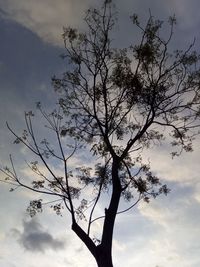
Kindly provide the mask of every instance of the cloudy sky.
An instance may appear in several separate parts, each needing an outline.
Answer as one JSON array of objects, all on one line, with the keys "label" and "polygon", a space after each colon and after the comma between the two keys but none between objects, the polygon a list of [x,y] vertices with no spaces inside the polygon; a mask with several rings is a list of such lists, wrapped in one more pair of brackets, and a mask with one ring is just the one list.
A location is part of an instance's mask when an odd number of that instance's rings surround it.
[{"label": "cloudy sky", "polygon": [[[0,165],[8,164],[9,153],[13,153],[17,167],[27,175],[23,162],[29,156],[27,151],[21,147],[13,145],[13,139],[6,128],[5,124],[6,120],[17,130],[23,129],[23,116],[24,112],[35,108],[35,101],[42,101],[46,109],[51,109],[56,101],[56,95],[53,91],[50,80],[52,75],[62,73],[65,67],[59,56],[63,51],[63,44],[61,36],[63,26],[70,25],[83,29],[82,19],[85,10],[101,1],[83,0],[0,0],[0,134]],[[148,204],[141,203],[137,208],[125,216],[119,216],[116,223],[113,253],[115,267],[125,266],[160,267],[200,267],[199,253],[200,249],[200,166],[199,162],[200,154],[199,140],[195,140],[195,152],[188,154],[184,154],[179,158],[172,160],[167,147],[162,146],[156,148],[147,156],[151,156],[153,170],[167,182],[172,190],[168,197],[163,197]],[[69,222],[67,216],[58,217],[48,210],[31,220],[25,211],[29,200],[35,197],[31,192],[17,190],[10,194],[8,185],[0,183],[0,266],[7,267],[62,267],[66,266],[79,267],[90,267],[95,266],[95,262],[85,248],[69,229]],[[119,17],[116,35],[116,40],[121,46],[130,44],[131,40],[134,40],[134,31],[129,20],[130,14],[137,13],[143,22],[148,17],[149,11],[158,18],[165,20],[171,15],[176,14],[178,22],[173,42],[174,48],[187,47],[196,36],[196,49],[200,51],[200,18],[199,14],[200,6],[199,0],[126,0],[122,1],[116,0],[115,2]]]}]

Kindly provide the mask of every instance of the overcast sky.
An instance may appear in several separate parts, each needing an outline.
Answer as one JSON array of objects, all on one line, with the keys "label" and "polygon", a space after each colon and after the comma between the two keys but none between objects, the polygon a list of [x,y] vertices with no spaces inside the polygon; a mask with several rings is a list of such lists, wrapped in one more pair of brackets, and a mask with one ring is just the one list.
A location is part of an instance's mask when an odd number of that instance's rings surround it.
[{"label": "overcast sky", "polygon": [[[42,101],[46,109],[51,109],[56,101],[56,95],[51,86],[51,77],[55,74],[62,73],[65,67],[59,56],[63,51],[63,44],[61,36],[63,26],[71,25],[84,30],[82,20],[85,10],[101,1],[80,0],[0,0],[0,127],[0,165],[8,164],[9,153],[12,153],[18,169],[28,175],[23,163],[28,156],[28,152],[21,147],[13,145],[13,138],[5,127],[6,120],[17,130],[23,129],[23,116],[24,112],[35,108],[35,101]],[[195,140],[195,152],[188,154],[184,154],[179,158],[172,160],[168,148],[163,146],[155,148],[147,157],[151,155],[152,163],[152,169],[167,182],[172,190],[168,197],[162,197],[148,204],[142,203],[134,210],[126,215],[119,216],[116,223],[113,251],[114,267],[126,266],[149,267],[200,267],[200,225],[200,166],[199,162],[200,154],[199,140]],[[95,262],[84,246],[70,230],[67,216],[58,217],[48,210],[31,220],[25,212],[29,200],[35,197],[31,192],[17,190],[11,193],[7,184],[0,184],[0,267],[65,267],[91,267],[95,266]],[[131,40],[134,40],[134,30],[129,20],[130,14],[137,13],[143,21],[147,20],[150,8],[152,14],[162,20],[167,20],[168,16],[175,14],[178,22],[173,43],[174,49],[187,47],[196,36],[196,50],[200,50],[200,4],[199,0],[126,0],[122,1],[117,0],[115,2],[119,17],[116,35],[116,40],[121,46],[130,44]]]}]

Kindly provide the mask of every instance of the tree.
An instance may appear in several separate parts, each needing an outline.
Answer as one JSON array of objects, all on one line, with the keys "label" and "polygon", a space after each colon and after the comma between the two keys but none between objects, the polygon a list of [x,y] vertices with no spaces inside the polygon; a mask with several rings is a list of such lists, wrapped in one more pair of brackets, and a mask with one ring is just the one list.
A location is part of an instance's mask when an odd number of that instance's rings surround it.
[{"label": "tree", "polygon": [[[58,198],[58,202],[51,206],[60,215],[63,206],[71,215],[71,225],[74,232],[84,243],[96,260],[98,267],[112,267],[112,243],[115,220],[118,213],[124,213],[134,207],[138,202],[143,200],[147,202],[161,194],[166,194],[170,191],[167,186],[162,184],[160,180],[150,168],[150,163],[146,164],[142,161],[142,151],[165,141],[170,143],[175,149],[171,156],[178,156],[183,150],[192,152],[192,143],[195,137],[199,133],[200,99],[200,71],[198,64],[200,57],[193,49],[194,43],[185,51],[170,52],[169,47],[176,21],[174,17],[169,18],[169,33],[168,37],[163,38],[161,32],[163,22],[150,15],[145,28],[141,25],[136,14],[131,17],[133,23],[141,32],[141,41],[136,45],[132,45],[126,49],[112,48],[111,34],[115,23],[115,14],[113,14],[111,1],[105,1],[101,10],[89,9],[86,14],[85,21],[89,31],[80,34],[75,28],[64,28],[63,36],[66,53],[61,56],[66,61],[68,68],[62,77],[53,77],[52,82],[55,89],[59,94],[59,108],[50,114],[46,113],[39,102],[37,106],[46,120],[47,126],[55,135],[52,146],[45,138],[41,143],[37,140],[32,122],[33,112],[25,113],[26,130],[20,136],[8,125],[9,129],[16,138],[15,143],[23,143],[38,159],[27,164],[38,177],[29,183],[19,177],[15,168],[12,157],[10,156],[11,168],[6,167],[1,169],[6,175],[6,179],[9,183]],[[70,165],[70,161],[81,149],[87,153],[90,164],[74,168]],[[99,217],[95,217],[95,211],[105,192],[109,192],[109,199],[105,206],[104,214]],[[42,198],[30,202],[28,209],[31,216],[43,210]],[[93,222],[102,219],[102,231],[100,239],[91,236]],[[119,211],[119,203],[124,200],[130,202],[130,206],[126,210]],[[57,175],[52,166],[58,163],[62,165],[63,175]],[[44,165],[49,174],[41,171],[40,164]],[[53,148],[57,142],[57,149]],[[168,138],[166,132],[170,134]]]}]

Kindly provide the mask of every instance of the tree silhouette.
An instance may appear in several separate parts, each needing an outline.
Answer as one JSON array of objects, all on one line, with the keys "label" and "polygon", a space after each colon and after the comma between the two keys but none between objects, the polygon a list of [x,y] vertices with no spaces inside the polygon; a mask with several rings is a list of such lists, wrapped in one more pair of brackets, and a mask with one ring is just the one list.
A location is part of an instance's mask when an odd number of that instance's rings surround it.
[{"label": "tree silhouette", "polygon": [[[170,191],[150,169],[150,163],[146,164],[141,160],[143,151],[163,142],[169,142],[175,148],[171,156],[178,156],[183,150],[192,152],[192,143],[195,137],[199,133],[200,99],[200,71],[198,67],[199,57],[193,49],[194,42],[186,51],[177,50],[170,53],[169,47],[176,21],[174,17],[169,18],[169,35],[163,39],[161,32],[163,22],[150,16],[144,28],[140,23],[136,14],[131,17],[133,23],[141,32],[141,41],[137,44],[124,49],[114,48],[111,35],[115,22],[111,1],[106,1],[101,9],[88,9],[84,20],[87,26],[87,32],[81,33],[70,27],[64,28],[63,36],[66,54],[61,55],[68,67],[62,77],[53,77],[52,82],[55,89],[59,94],[59,108],[50,114],[46,113],[39,102],[37,106],[47,122],[47,126],[54,134],[53,145],[46,139],[38,143],[32,122],[34,114],[30,111],[25,114],[26,129],[20,136],[8,125],[9,129],[16,138],[15,143],[23,143],[39,160],[26,163],[38,177],[30,183],[19,177],[15,168],[12,157],[10,156],[11,168],[6,167],[1,169],[6,175],[7,182],[18,186],[27,188],[36,192],[53,196],[60,200],[51,206],[59,216],[64,207],[71,216],[72,229],[83,242],[94,257],[99,267],[112,267],[112,249],[113,231],[117,214],[124,213],[134,207],[138,202],[143,200],[147,202],[161,194],[166,194]],[[32,217],[43,209],[42,199],[32,200],[27,210]],[[70,162],[81,150],[88,155],[88,159],[80,166],[73,167]],[[102,231],[99,238],[92,236],[92,225],[97,220],[102,220]],[[105,205],[104,213],[98,217],[95,212],[100,202]],[[119,203],[124,200],[128,201],[130,205],[127,209],[119,211]],[[62,166],[63,174],[59,176],[53,166]],[[103,195],[108,192],[108,202],[102,201]],[[47,173],[41,172],[40,163],[45,166]],[[168,132],[170,137],[165,138]]]}]

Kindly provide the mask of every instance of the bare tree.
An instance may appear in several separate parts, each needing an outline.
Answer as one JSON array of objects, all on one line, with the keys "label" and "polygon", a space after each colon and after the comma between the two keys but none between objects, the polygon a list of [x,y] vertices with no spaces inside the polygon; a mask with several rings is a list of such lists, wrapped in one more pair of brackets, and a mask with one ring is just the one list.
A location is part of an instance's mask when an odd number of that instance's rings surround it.
[{"label": "bare tree", "polygon": [[[8,124],[9,129],[16,138],[15,143],[22,143],[34,154],[47,169],[48,174],[44,174],[40,169],[39,161],[33,161],[28,165],[39,177],[30,184],[19,177],[10,156],[11,168],[0,169],[7,175],[6,181],[15,185],[27,188],[39,193],[52,195],[60,200],[51,205],[58,215],[64,206],[71,216],[72,229],[83,242],[94,257],[99,267],[112,267],[112,249],[113,231],[117,214],[124,213],[134,207],[139,201],[143,200],[147,202],[163,193],[166,194],[170,191],[150,169],[150,163],[144,165],[141,152],[165,141],[169,141],[176,150],[172,152],[172,156],[179,155],[183,150],[192,152],[192,141],[199,132],[200,98],[200,71],[198,67],[199,57],[193,50],[193,44],[185,51],[170,52],[169,47],[176,21],[174,17],[169,18],[169,32],[168,37],[163,38],[161,32],[162,22],[150,15],[145,28],[140,24],[136,15],[131,16],[133,23],[141,32],[141,38],[140,42],[125,49],[112,48],[111,34],[115,23],[115,18],[110,1],[106,1],[101,10],[91,9],[86,12],[85,22],[89,31],[80,34],[75,28],[64,28],[63,36],[66,52],[62,57],[67,62],[68,69],[61,78],[53,77],[52,81],[55,90],[59,92],[59,109],[48,115],[38,102],[38,107],[47,122],[49,130],[55,134],[53,145],[57,144],[57,149],[53,150],[51,145],[45,138],[41,143],[37,141],[32,123],[33,112],[25,113],[26,130],[18,136]],[[77,157],[80,150],[87,152],[90,165],[78,166],[74,170],[70,164],[70,159]],[[110,197],[103,213],[100,217],[95,217],[95,211],[102,199],[105,192],[109,192]],[[95,238],[91,235],[93,222],[102,219],[102,232],[99,239]],[[28,210],[32,216],[43,208],[42,199],[31,201]],[[63,175],[59,177],[53,169],[53,159],[62,166]],[[123,199],[131,203],[127,209],[120,211],[119,204]],[[171,139],[165,137],[167,131]]]}]

